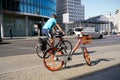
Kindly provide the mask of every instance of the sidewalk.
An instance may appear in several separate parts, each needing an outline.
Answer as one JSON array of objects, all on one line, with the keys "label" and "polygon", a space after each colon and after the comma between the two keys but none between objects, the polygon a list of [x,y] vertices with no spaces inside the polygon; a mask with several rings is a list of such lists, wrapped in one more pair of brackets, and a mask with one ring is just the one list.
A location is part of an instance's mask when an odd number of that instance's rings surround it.
[{"label": "sidewalk", "polygon": [[37,39],[39,37],[35,36],[33,37],[12,37],[12,39],[9,38],[11,37],[5,37],[4,36],[3,41],[5,40],[9,40],[13,41],[18,40],[26,40],[33,39]]},{"label": "sidewalk", "polygon": [[[88,66],[86,65],[82,55],[78,55],[73,56],[73,60],[70,62],[68,62],[67,67],[62,69],[58,71],[52,72],[46,69],[43,63],[43,60],[39,58],[36,54],[26,55],[8,57],[0,58],[0,80],[120,80],[120,75],[119,77],[120,71],[120,49],[120,45],[114,45],[110,46],[105,46],[92,48],[88,48],[89,53],[90,52],[92,63],[94,63],[94,66]],[[113,48],[114,50],[114,51],[112,50]],[[92,53],[93,52],[95,53]]]}]

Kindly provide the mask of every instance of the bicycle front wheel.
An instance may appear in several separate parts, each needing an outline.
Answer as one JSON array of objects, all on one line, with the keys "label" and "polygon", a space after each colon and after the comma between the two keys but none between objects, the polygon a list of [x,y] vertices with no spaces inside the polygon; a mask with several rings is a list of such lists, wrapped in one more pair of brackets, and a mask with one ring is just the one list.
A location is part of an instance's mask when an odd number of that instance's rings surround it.
[{"label": "bicycle front wheel", "polygon": [[64,61],[60,61],[55,59],[56,57],[55,56],[64,54],[63,53],[63,52],[58,50],[58,48],[51,48],[47,50],[44,55],[44,64],[47,69],[52,71],[56,71],[60,69],[61,69],[64,64]]},{"label": "bicycle front wheel", "polygon": [[89,55],[86,47],[82,47],[84,59],[85,59],[87,65],[91,66],[90,55]]},{"label": "bicycle front wheel", "polygon": [[64,48],[65,52],[69,54],[72,50],[72,45],[70,41],[65,40],[64,39],[60,45],[61,46]]}]

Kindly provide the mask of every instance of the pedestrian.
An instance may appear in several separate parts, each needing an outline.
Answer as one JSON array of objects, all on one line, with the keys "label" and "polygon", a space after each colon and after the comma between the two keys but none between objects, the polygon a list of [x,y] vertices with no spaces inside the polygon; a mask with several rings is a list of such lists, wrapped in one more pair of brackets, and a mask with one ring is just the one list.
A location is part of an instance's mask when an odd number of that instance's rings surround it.
[{"label": "pedestrian", "polygon": [[12,39],[12,30],[10,26],[9,29],[10,39]]}]

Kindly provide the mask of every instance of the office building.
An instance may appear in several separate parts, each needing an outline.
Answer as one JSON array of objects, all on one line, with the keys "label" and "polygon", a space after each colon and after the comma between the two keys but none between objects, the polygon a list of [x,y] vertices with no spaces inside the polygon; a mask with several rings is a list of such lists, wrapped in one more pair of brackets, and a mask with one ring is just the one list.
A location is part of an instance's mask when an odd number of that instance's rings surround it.
[{"label": "office building", "polygon": [[120,34],[120,9],[119,9],[117,10],[116,10],[115,14],[114,23],[115,31],[119,33],[117,34]]},{"label": "office building", "polygon": [[52,15],[50,14],[56,13],[56,0],[0,0],[0,26],[1,36],[4,37],[9,36],[9,28],[13,29],[12,30],[12,35],[15,36],[27,36],[31,35],[34,28],[34,23],[38,21],[42,24],[41,25]]},{"label": "office building", "polygon": [[81,0],[57,0],[57,14],[58,18],[57,18],[59,23],[61,23],[62,25],[63,21],[63,14],[68,13],[69,13],[69,21],[70,23],[74,23],[75,21],[84,20],[84,5],[81,4]]}]

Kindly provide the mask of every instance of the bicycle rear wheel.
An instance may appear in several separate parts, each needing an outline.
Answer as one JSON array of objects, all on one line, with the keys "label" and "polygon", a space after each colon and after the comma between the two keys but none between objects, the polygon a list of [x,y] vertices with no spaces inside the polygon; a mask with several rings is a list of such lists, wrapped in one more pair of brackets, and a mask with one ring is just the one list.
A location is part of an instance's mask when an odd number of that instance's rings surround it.
[{"label": "bicycle rear wheel", "polygon": [[89,55],[86,47],[82,47],[84,59],[85,59],[87,65],[91,66],[90,55]]},{"label": "bicycle rear wheel", "polygon": [[36,52],[39,57],[42,58],[43,58],[44,53],[45,52],[41,50],[40,47],[41,46],[36,46],[35,49],[36,47]]},{"label": "bicycle rear wheel", "polygon": [[61,69],[64,64],[64,61],[55,60],[56,57],[54,56],[61,55],[64,53],[61,51],[58,52],[58,48],[51,48],[47,50],[44,55],[44,59],[42,60],[44,60],[44,64],[47,69],[52,71],[56,71],[60,69]]},{"label": "bicycle rear wheel", "polygon": [[37,55],[41,58],[43,58],[44,54],[45,51],[50,48],[50,46],[47,39],[40,39],[42,38],[38,39],[38,43],[35,48],[36,48],[36,51]]}]

